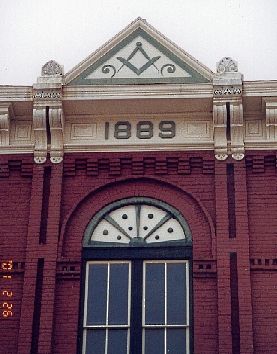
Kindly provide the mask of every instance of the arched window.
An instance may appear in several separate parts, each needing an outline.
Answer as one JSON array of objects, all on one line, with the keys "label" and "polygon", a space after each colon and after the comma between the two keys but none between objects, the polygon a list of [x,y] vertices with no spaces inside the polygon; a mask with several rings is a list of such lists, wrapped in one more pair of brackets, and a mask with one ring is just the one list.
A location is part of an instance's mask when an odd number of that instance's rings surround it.
[{"label": "arched window", "polygon": [[107,206],[92,218],[85,232],[83,254],[85,269],[84,303],[82,317],[82,354],[178,354],[191,353],[191,316],[190,312],[191,300],[191,284],[190,269],[192,253],[191,233],[187,223],[180,212],[163,202],[147,198],[137,197],[118,201]]}]

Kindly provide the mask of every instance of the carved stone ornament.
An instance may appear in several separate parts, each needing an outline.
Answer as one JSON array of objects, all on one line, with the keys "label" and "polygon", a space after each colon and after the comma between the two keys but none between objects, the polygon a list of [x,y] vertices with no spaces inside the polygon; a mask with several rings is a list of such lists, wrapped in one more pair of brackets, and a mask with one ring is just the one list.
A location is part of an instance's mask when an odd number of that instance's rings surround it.
[{"label": "carved stone ornament", "polygon": [[46,157],[39,156],[35,156],[34,158],[34,162],[38,164],[42,164],[46,162]]},{"label": "carved stone ornament", "polygon": [[217,63],[217,73],[221,74],[225,73],[229,73],[238,72],[238,67],[237,62],[232,59],[233,58],[227,57],[225,57],[221,59],[220,62]]},{"label": "carved stone ornament", "polygon": [[54,60],[50,60],[50,61],[43,65],[41,73],[42,76],[57,75],[63,75],[63,67],[55,61]]},{"label": "carved stone ornament", "polygon": [[47,151],[47,139],[46,118],[46,110],[43,106],[42,108],[33,108],[33,126],[35,139],[34,156],[35,154],[34,161],[37,163],[43,163],[46,161]]},{"label": "carved stone ornament", "polygon": [[12,108],[11,104],[7,103],[8,104],[5,103],[1,104],[0,105],[0,146],[8,146],[10,142],[10,121],[12,113]]},{"label": "carved stone ornament", "polygon": [[224,87],[216,88],[214,91],[214,95],[217,96],[223,96],[236,95],[240,95],[242,93],[242,89],[239,87],[228,86]]},{"label": "carved stone ornament", "polygon": [[50,161],[55,164],[61,163],[63,161],[63,157],[52,157],[54,156],[50,157]]},{"label": "carved stone ornament", "polygon": [[55,108],[53,107],[49,109],[49,122],[51,134],[51,142],[50,155],[50,159],[52,163],[60,163],[63,159],[63,141],[64,117],[62,107],[57,107]]},{"label": "carved stone ornament", "polygon": [[35,92],[33,97],[35,98],[33,99],[46,99],[50,100],[57,99],[61,99],[61,92],[57,90],[40,90]]},{"label": "carved stone ornament", "polygon": [[216,154],[215,157],[217,160],[222,161],[226,160],[228,158],[228,154],[221,153],[223,154]]},{"label": "carved stone ornament", "polygon": [[242,160],[243,159],[245,155],[242,153],[234,153],[233,155],[232,153],[232,158],[238,161]]}]

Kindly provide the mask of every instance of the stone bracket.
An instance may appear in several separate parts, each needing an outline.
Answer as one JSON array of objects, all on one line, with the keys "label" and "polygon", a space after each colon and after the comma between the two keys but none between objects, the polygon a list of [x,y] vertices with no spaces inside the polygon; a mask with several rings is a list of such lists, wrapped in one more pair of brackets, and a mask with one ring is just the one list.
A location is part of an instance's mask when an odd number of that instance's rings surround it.
[{"label": "stone bracket", "polygon": [[[244,126],[243,117],[242,94],[242,75],[238,71],[237,62],[229,57],[224,57],[217,65],[217,74],[213,79],[213,111],[215,157],[219,160],[225,160],[230,153],[235,160],[241,160],[244,156]],[[228,128],[231,132],[227,132]]]},{"label": "stone bracket", "polygon": [[267,140],[272,141],[276,141],[277,139],[277,98],[269,97],[265,97],[267,98],[263,98],[263,104],[266,115],[266,134]]},{"label": "stone bracket", "polygon": [[214,136],[214,140],[215,156],[217,160],[223,160],[227,159],[228,155],[227,150],[227,138],[226,134],[227,124],[227,114],[226,103],[223,101],[218,101],[214,100],[213,109],[213,114]]},{"label": "stone bracket", "polygon": [[47,156],[47,138],[46,117],[46,107],[36,107],[38,108],[33,108],[33,126],[35,138],[34,157],[34,161],[37,163],[42,163],[46,162]]},{"label": "stone bracket", "polygon": [[63,143],[64,119],[62,107],[56,107],[54,108],[50,107],[49,110],[49,121],[51,136],[51,138],[50,159],[52,163],[60,163],[63,159]]},{"label": "stone bracket", "polygon": [[0,103],[0,147],[9,146],[10,142],[10,120],[15,117],[14,116],[13,107],[11,103]]},{"label": "stone bracket", "polygon": [[230,148],[232,156],[235,160],[242,160],[244,156],[244,133],[243,110],[242,101],[243,100],[240,99],[233,101],[230,102],[230,116],[231,138],[231,144]]}]

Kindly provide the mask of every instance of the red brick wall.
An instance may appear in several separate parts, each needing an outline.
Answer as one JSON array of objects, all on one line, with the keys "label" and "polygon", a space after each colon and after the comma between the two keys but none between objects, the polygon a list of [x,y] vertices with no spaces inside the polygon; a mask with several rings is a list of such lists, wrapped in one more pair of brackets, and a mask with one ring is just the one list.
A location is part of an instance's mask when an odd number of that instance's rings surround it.
[{"label": "red brick wall", "polygon": [[[231,353],[234,342],[232,335],[231,312],[237,302],[231,301],[230,278],[230,253],[236,253],[238,270],[237,277],[238,290],[237,295],[239,309],[240,336],[235,339],[242,353],[272,353],[276,340],[276,287],[273,281],[276,274],[276,211],[277,203],[275,174],[276,157],[271,153],[252,153],[243,161],[234,163],[234,183],[236,227],[236,237],[229,239],[228,222],[228,203],[226,162],[214,162],[213,152],[188,153],[174,152],[162,153],[121,153],[66,154],[63,165],[52,165],[46,238],[46,244],[39,243],[40,221],[42,204],[43,166],[32,165],[32,157],[2,156],[0,163],[0,190],[1,260],[12,259],[19,263],[13,279],[14,299],[14,317],[0,320],[2,333],[0,344],[5,354],[44,353],[76,353],[77,347],[80,292],[82,239],[86,226],[96,212],[113,201],[132,196],[145,196],[163,200],[179,210],[189,223],[193,238],[194,349],[196,354]],[[44,259],[43,281],[39,312],[33,305],[39,294],[36,289],[37,259]],[[38,335],[37,342],[31,337],[36,329]]]}]

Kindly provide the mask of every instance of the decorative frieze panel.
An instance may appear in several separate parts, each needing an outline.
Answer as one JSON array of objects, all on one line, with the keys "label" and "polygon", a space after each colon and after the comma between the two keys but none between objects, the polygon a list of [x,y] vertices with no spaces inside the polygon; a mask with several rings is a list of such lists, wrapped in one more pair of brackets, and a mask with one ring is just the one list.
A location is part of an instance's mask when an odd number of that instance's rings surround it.
[{"label": "decorative frieze panel", "polygon": [[76,124],[72,123],[74,124],[71,124],[71,130],[70,139],[73,140],[93,140],[97,138],[97,124],[93,123],[89,124],[84,123]]},{"label": "decorative frieze panel", "polygon": [[206,145],[206,148],[212,148],[212,122],[210,113],[204,115],[199,113],[199,117],[195,114],[189,117],[181,114],[175,115],[170,114],[158,115],[137,115],[101,116],[84,116],[76,122],[76,117],[67,117],[65,129],[65,142],[67,150],[78,149],[82,146],[85,151],[89,149],[96,151],[100,150],[116,151],[122,149],[127,150],[146,149],[146,150],[163,148],[168,149],[185,148],[192,149],[196,146],[202,146]]},{"label": "decorative frieze panel", "polygon": [[11,128],[10,141],[11,145],[20,146],[28,146],[28,145],[32,148],[33,148],[34,138],[33,132],[32,121],[28,120],[24,120],[20,121],[13,120],[11,123]]},{"label": "decorative frieze panel", "polygon": [[262,117],[259,118],[261,119],[250,119],[250,118],[245,120],[245,140],[249,141],[252,140],[261,140],[263,137],[263,124]]}]

